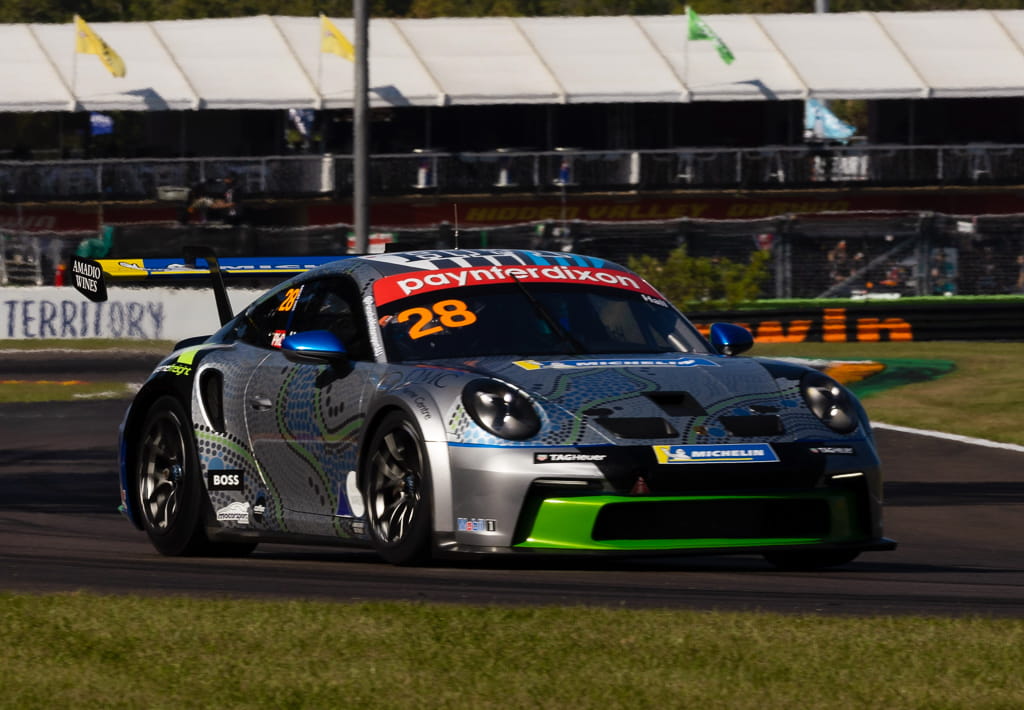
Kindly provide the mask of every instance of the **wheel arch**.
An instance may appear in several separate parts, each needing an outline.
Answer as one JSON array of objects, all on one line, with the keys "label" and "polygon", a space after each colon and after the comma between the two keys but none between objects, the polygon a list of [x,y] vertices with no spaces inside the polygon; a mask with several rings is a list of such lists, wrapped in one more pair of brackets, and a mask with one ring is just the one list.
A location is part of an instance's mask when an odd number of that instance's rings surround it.
[{"label": "wheel arch", "polygon": [[163,396],[172,396],[180,402],[191,424],[191,405],[189,392],[169,376],[151,378],[135,396],[123,419],[120,429],[120,478],[122,503],[126,516],[135,528],[141,530],[145,529],[135,500],[131,492],[131,486],[137,462],[139,434],[148,413],[155,402]]},{"label": "wheel arch", "polygon": [[[360,440],[357,473],[360,490],[365,490],[369,442],[385,417],[396,411],[401,412],[415,424],[421,433],[430,467],[432,492],[433,524],[435,533],[452,530],[452,480],[447,431],[436,400],[432,398],[434,406],[432,412],[439,412],[431,421],[425,422],[415,411],[409,397],[390,394],[377,401],[367,417]],[[419,388],[416,392],[426,392]]]}]

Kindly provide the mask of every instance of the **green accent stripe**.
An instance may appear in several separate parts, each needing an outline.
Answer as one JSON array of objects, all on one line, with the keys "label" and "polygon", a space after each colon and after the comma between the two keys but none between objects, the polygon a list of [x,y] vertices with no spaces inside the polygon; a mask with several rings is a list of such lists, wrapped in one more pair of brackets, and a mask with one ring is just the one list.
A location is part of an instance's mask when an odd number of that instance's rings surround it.
[{"label": "green accent stripe", "polygon": [[[513,546],[528,549],[609,550],[688,550],[742,548],[852,541],[860,538],[851,521],[852,508],[846,494],[837,492],[823,496],[819,493],[779,495],[658,496],[644,497],[601,495],[546,499],[541,502],[526,540]],[[604,506],[616,503],[628,503],[635,504],[649,502],[744,500],[791,500],[796,499],[825,500],[830,505],[833,533],[827,538],[710,538],[595,540],[590,536],[599,513]]]},{"label": "green accent stripe", "polygon": [[205,348],[201,346],[197,346],[183,350],[177,359],[177,362],[186,365],[192,365],[197,354]]}]

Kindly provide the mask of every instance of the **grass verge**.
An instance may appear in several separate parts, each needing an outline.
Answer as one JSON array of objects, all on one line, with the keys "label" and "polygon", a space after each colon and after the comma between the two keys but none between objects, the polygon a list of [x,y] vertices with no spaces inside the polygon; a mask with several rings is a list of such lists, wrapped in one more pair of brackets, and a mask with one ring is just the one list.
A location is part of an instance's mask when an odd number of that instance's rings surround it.
[{"label": "grass verge", "polygon": [[851,618],[762,614],[585,608],[506,608],[397,603],[335,603],[116,597],[77,594],[40,597],[0,594],[0,697],[6,707],[286,708],[355,707],[404,708],[606,708],[683,707],[764,710],[800,708],[1007,708],[1024,706],[1024,621],[975,618]]},{"label": "grass verge", "polygon": [[872,419],[896,425],[941,431],[1009,443],[1024,444],[1024,397],[1020,396],[1024,389],[1024,343],[944,341],[940,342],[919,342],[758,344],[750,354],[770,357],[787,356],[841,360],[845,359],[882,360],[895,358],[948,360],[956,364],[953,371],[936,379],[862,395],[864,405]]}]

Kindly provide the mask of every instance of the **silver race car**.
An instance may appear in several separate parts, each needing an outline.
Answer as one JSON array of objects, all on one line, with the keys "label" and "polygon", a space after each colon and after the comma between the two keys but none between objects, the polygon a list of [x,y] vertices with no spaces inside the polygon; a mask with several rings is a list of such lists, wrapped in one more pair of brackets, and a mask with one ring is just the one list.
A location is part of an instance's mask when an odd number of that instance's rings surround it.
[{"label": "silver race car", "polygon": [[[213,335],[184,341],[158,366],[129,407],[121,428],[122,510],[162,554],[245,554],[261,541],[369,546],[394,564],[421,563],[436,557],[500,553],[657,554],[757,553],[781,567],[814,568],[848,563],[863,551],[895,548],[882,534],[882,479],[870,426],[861,405],[847,390],[821,372],[792,363],[737,356],[754,344],[749,330],[716,323],[706,340],[659,292],[633,272],[601,259],[558,252],[495,250],[414,251],[343,258],[297,273],[233,317],[218,291],[223,327]],[[94,276],[111,266],[81,259],[74,268]],[[218,276],[225,272],[211,255],[205,267]]]}]

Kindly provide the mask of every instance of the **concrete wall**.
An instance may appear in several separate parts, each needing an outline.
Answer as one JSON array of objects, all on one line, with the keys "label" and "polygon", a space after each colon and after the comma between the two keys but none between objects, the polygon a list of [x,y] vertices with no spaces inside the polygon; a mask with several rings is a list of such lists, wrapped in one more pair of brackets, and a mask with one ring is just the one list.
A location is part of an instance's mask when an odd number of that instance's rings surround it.
[{"label": "concrete wall", "polygon": [[[135,288],[114,288],[109,291],[109,301],[102,303],[90,302],[70,287],[0,287],[0,339],[63,339],[104,338],[174,340],[213,332],[220,327],[213,292],[205,289]],[[231,303],[236,313],[261,293],[255,289],[230,291]]]}]

